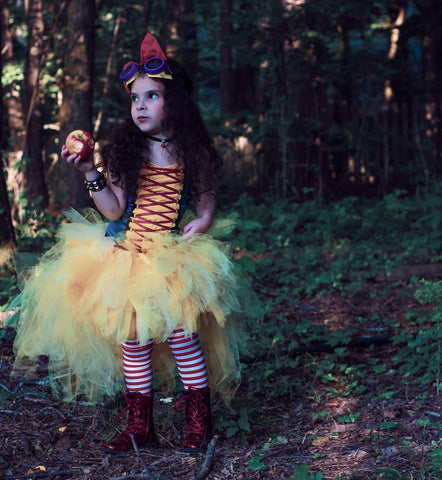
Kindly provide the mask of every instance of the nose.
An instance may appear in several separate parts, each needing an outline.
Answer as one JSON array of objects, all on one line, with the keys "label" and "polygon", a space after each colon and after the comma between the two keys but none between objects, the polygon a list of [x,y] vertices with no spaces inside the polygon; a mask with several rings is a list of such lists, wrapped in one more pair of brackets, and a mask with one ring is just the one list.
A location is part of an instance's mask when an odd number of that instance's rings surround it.
[{"label": "nose", "polygon": [[137,106],[137,110],[145,110],[147,107],[146,103],[144,102],[146,101],[140,101],[138,105]]}]

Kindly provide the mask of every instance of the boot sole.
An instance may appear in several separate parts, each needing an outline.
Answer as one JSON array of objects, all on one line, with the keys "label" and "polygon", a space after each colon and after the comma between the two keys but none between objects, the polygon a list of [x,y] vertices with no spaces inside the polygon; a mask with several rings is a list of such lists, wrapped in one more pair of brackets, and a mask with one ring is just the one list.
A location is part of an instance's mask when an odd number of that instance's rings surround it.
[{"label": "boot sole", "polygon": [[201,448],[183,448],[182,451],[186,453],[204,453],[207,451],[207,447],[203,447]]},{"label": "boot sole", "polygon": [[[129,453],[134,451],[134,448],[130,448],[126,450],[120,450],[108,448],[104,445],[101,449],[109,453],[116,454],[120,454]],[[154,449],[158,448],[159,444],[159,443],[156,439],[156,441],[149,443],[147,443],[142,445],[138,445],[136,446],[140,449]]]}]

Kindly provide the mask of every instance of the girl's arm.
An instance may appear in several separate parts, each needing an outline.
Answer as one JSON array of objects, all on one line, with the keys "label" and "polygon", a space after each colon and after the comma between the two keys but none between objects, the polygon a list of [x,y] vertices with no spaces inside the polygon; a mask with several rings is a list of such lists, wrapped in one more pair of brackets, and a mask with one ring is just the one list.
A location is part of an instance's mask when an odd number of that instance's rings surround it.
[{"label": "girl's arm", "polygon": [[[92,197],[97,208],[108,220],[117,220],[123,216],[127,206],[127,196],[126,191],[122,189],[118,183],[116,184],[112,183],[108,177],[105,188],[96,192],[91,192]],[[66,160],[67,163],[75,167],[85,174],[85,179],[91,181],[97,179],[100,174],[98,171],[92,158],[85,160],[81,160],[79,154],[69,155],[68,151],[64,145],[62,148],[62,158]]]},{"label": "girl's arm", "polygon": [[197,216],[198,218],[188,223],[183,230],[183,238],[185,238],[195,234],[207,232],[212,222],[215,210],[216,196],[214,191],[210,190],[199,194],[195,201]]}]

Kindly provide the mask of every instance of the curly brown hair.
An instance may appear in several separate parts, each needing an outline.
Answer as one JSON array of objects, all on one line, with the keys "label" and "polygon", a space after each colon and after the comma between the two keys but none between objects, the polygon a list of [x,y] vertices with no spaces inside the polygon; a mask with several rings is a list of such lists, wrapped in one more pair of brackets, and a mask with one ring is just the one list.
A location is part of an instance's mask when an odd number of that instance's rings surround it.
[{"label": "curly brown hair", "polygon": [[[186,169],[186,174],[194,197],[203,192],[211,189],[213,180],[222,165],[222,161],[214,145],[212,138],[204,124],[194,96],[194,85],[188,73],[177,61],[168,60],[167,64],[172,72],[173,80],[161,79],[153,79],[164,84],[164,110],[163,129],[169,133],[178,161],[184,162]],[[114,182],[120,181],[123,188],[132,191],[136,188],[139,172],[143,162],[143,150],[146,144],[146,134],[140,131],[129,116],[123,123],[117,126],[106,135],[100,151],[101,155],[100,167],[111,175]]]}]

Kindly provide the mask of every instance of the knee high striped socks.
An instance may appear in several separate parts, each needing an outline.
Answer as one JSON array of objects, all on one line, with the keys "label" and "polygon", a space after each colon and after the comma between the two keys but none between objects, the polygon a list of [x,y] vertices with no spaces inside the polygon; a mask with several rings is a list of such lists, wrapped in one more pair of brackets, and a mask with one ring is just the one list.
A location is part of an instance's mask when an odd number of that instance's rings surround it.
[{"label": "knee high striped socks", "polygon": [[190,387],[197,388],[204,388],[208,386],[208,382],[207,371],[204,357],[199,340],[198,334],[194,333],[189,336],[186,335],[183,329],[176,329],[167,340],[176,361],[179,374],[186,390]]},{"label": "knee high striped socks", "polygon": [[150,395],[152,390],[152,376],[151,355],[153,344],[152,339],[145,345],[140,346],[137,340],[128,340],[122,344],[123,356],[123,365],[126,388],[128,392],[138,392],[146,395]]},{"label": "knee high striped socks", "polygon": [[[208,386],[207,370],[203,354],[197,332],[187,337],[183,329],[176,329],[167,340],[176,361],[179,374],[186,390],[190,387],[197,388],[204,388]],[[138,340],[128,340],[122,344],[123,356],[123,367],[127,392],[138,392],[147,395],[151,395],[152,389],[152,373],[151,356],[153,344],[152,339],[145,345],[139,345]]]}]

